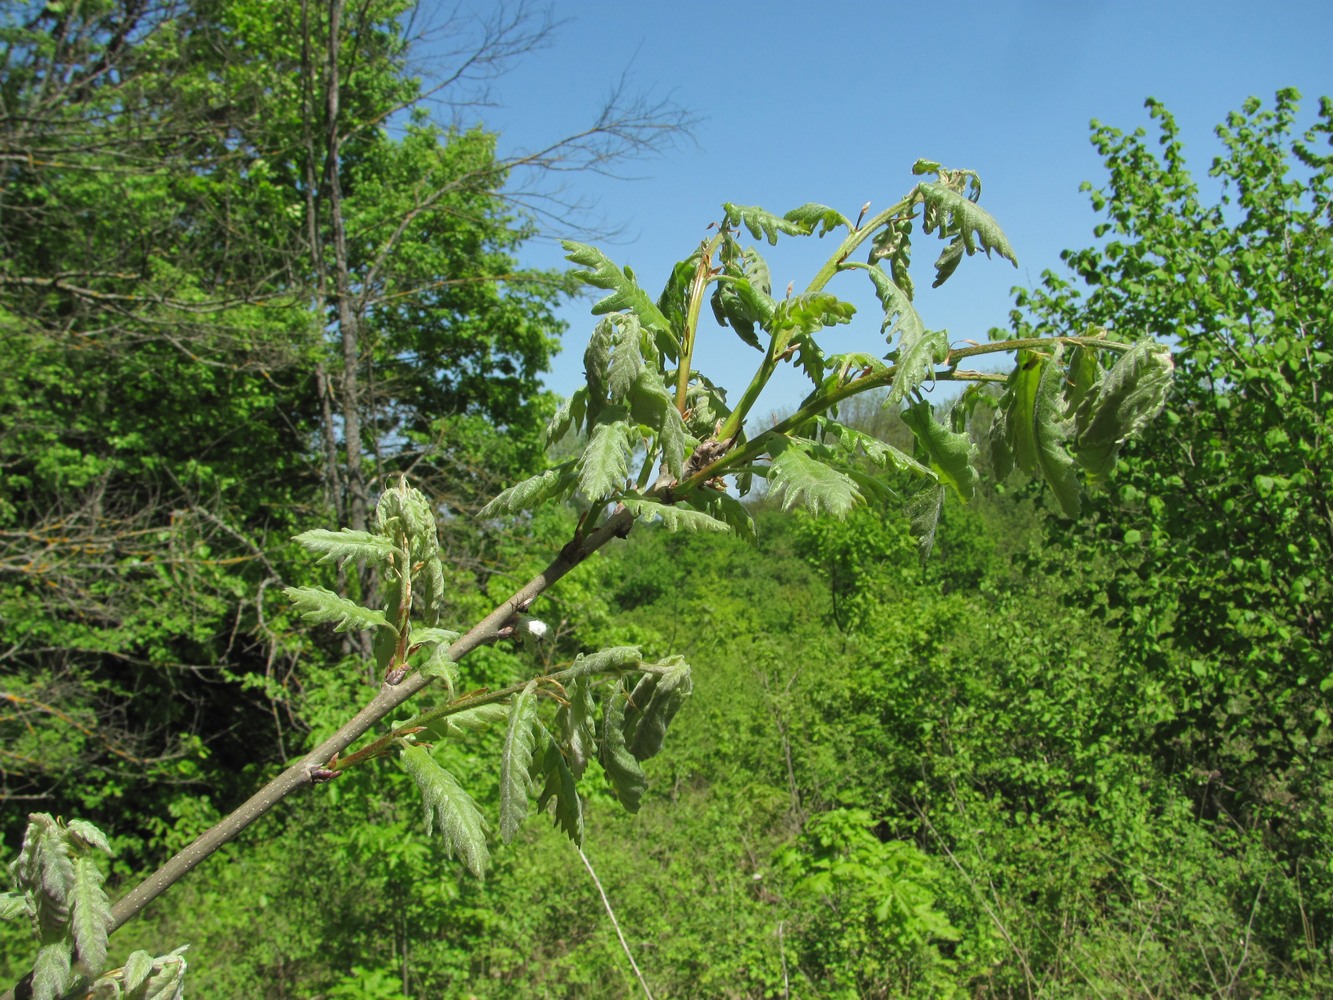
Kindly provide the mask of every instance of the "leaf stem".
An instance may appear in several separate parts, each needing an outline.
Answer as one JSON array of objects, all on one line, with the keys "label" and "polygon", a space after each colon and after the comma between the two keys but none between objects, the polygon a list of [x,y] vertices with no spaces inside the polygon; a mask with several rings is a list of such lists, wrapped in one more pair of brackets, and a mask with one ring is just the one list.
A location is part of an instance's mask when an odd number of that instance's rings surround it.
[{"label": "leaf stem", "polygon": [[678,411],[683,415],[685,411],[689,379],[692,367],[692,356],[703,298],[712,274],[712,256],[723,238],[720,233],[700,245],[700,258],[692,284],[685,323],[682,333],[680,358],[678,371],[675,403]]}]

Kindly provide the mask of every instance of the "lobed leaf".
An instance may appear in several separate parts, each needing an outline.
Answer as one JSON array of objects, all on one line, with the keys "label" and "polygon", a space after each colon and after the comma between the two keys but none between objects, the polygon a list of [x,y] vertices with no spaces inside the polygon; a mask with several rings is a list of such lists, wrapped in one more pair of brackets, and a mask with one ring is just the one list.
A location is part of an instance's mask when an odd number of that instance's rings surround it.
[{"label": "lobed leaf", "polygon": [[383,611],[365,608],[322,587],[287,587],[283,591],[304,619],[314,624],[335,622],[335,632],[343,632],[352,629],[363,630],[373,628],[384,628],[396,634],[397,630],[388,622]]},{"label": "lobed leaf", "polygon": [[755,333],[755,326],[766,327],[777,305],[771,294],[771,276],[767,263],[757,251],[751,248],[728,255],[724,253],[722,273],[718,275],[710,301],[716,319],[721,325],[730,326],[747,345],[762,351],[763,347]]},{"label": "lobed leaf", "polygon": [[641,762],[659,753],[663,745],[667,728],[692,691],[692,677],[689,665],[680,656],[669,659],[667,670],[657,676],[646,705],[639,705],[632,731],[626,735],[628,748],[635,758]]},{"label": "lobed leaf", "polygon": [[30,913],[27,894],[20,892],[5,892],[0,894],[0,921],[9,921]]},{"label": "lobed leaf", "polygon": [[658,518],[668,531],[703,532],[727,532],[732,530],[731,526],[705,512],[678,505],[668,505],[640,497],[626,497],[623,502],[636,518],[647,520]]},{"label": "lobed leaf", "polygon": [[911,456],[885,441],[827,417],[816,417],[813,421],[821,436],[835,439],[841,449],[852,455],[863,455],[880,468],[890,468],[924,478],[933,478],[935,473]]},{"label": "lobed leaf", "polygon": [[533,763],[535,740],[534,726],[537,718],[537,683],[534,678],[513,700],[509,714],[509,723],[501,753],[500,784],[500,834],[505,843],[510,842],[527,815],[530,789],[528,775]]},{"label": "lobed leaf", "polygon": [[93,824],[87,821],[78,819],[69,821],[66,825],[67,832],[77,837],[86,844],[99,850],[108,855],[114,855],[114,851],[105,835]]},{"label": "lobed leaf", "polygon": [[642,662],[641,650],[633,645],[607,648],[592,654],[579,654],[564,674],[570,680],[602,673],[633,668]]},{"label": "lobed leaf", "polygon": [[560,499],[570,494],[574,486],[574,462],[570,461],[540,473],[504,490],[482,508],[477,516],[484,519],[504,514],[512,515],[535,508],[552,499]]},{"label": "lobed leaf", "polygon": [[842,519],[857,505],[864,501],[856,485],[849,477],[808,454],[805,449],[808,444],[789,438],[779,438],[772,449],[773,459],[767,474],[770,496],[781,504],[784,510],[799,507],[817,515],[826,514]]},{"label": "lobed leaf", "polygon": [[153,956],[147,951],[140,950],[134,952],[127,958],[123,970],[124,987],[127,993],[131,993],[136,990],[146,981],[153,971],[155,963]]},{"label": "lobed leaf", "polygon": [[706,486],[700,488],[688,502],[692,505],[703,510],[711,517],[725,524],[738,535],[753,542],[757,536],[753,518],[748,508],[736,498],[722,490],[717,490]]},{"label": "lobed leaf", "polygon": [[544,450],[561,441],[572,429],[581,427],[586,413],[589,392],[585,386],[577,389],[567,398],[560,402],[555,413],[544,430],[541,439],[541,445]]},{"label": "lobed leaf", "polygon": [[1142,339],[1122,355],[1106,374],[1100,384],[1084,398],[1075,415],[1075,443],[1077,460],[1081,466],[1095,476],[1103,476],[1113,468],[1120,445],[1128,438],[1140,432],[1163,408],[1173,378],[1174,364],[1168,347]]},{"label": "lobed leaf", "polygon": [[1071,422],[1063,419],[1065,379],[1059,365],[1048,362],[1042,365],[1034,415],[1034,433],[1037,463],[1043,479],[1049,484],[1058,503],[1066,517],[1073,518],[1079,514],[1081,486],[1073,458],[1066,445],[1072,429]]},{"label": "lobed leaf", "polygon": [[557,712],[557,724],[562,742],[568,757],[568,766],[575,779],[581,778],[586,769],[588,761],[596,752],[595,725],[594,721],[595,709],[590,682],[584,677],[579,677],[567,688],[568,700]]},{"label": "lobed leaf", "polygon": [[631,417],[640,424],[648,427],[656,436],[663,460],[669,472],[678,478],[682,475],[687,434],[683,419],[676,408],[673,397],[656,371],[643,368],[639,373],[628,396]]},{"label": "lobed leaf", "polygon": [[773,337],[773,353],[778,355],[790,344],[798,338],[805,337],[829,326],[849,323],[856,310],[852,304],[840,300],[834,295],[825,291],[803,294],[778,302],[765,328]]},{"label": "lobed leaf", "polygon": [[966,434],[951,431],[935,420],[931,403],[923,400],[903,411],[902,419],[913,432],[920,447],[928,459],[930,468],[941,483],[953,489],[961,499],[968,500],[975,494],[977,475],[972,463],[975,448]]},{"label": "lobed leaf", "polygon": [[457,712],[432,722],[431,729],[440,733],[446,738],[456,738],[467,732],[476,732],[484,730],[494,724],[510,717],[509,707],[503,704],[489,704]]},{"label": "lobed leaf", "polygon": [[344,528],[339,531],[324,529],[313,529],[294,536],[294,540],[311,551],[323,553],[318,562],[341,562],[351,559],[370,565],[382,565],[390,562],[399,550],[392,540],[378,534]]},{"label": "lobed leaf", "polygon": [[490,859],[485,840],[486,825],[483,817],[472,799],[451,774],[437,763],[426,748],[412,744],[404,744],[399,755],[400,766],[413,778],[423,796],[428,837],[437,824],[447,851],[460,859],[474,876],[481,878]]},{"label": "lobed leaf", "polygon": [[75,948],[86,973],[95,976],[102,970],[106,959],[107,941],[111,924],[111,908],[108,897],[102,887],[103,877],[92,857],[84,854],[73,860],[74,877],[71,889],[71,929]]},{"label": "lobed leaf", "polygon": [[809,235],[811,227],[805,223],[778,216],[757,206],[741,206],[725,202],[723,206],[725,225],[734,229],[743,225],[754,239],[766,239],[770,245],[776,245],[778,234],[795,235]]},{"label": "lobed leaf", "polygon": [[604,711],[602,738],[599,750],[599,761],[609,778],[616,797],[623,807],[631,813],[636,813],[640,806],[642,795],[646,788],[646,780],[638,762],[627,748],[623,727],[625,710],[626,688],[622,679],[607,700]]},{"label": "lobed leaf", "polygon": [[567,251],[566,259],[585,269],[573,272],[575,277],[592,286],[608,290],[612,293],[595,304],[592,309],[594,316],[614,312],[633,313],[646,328],[672,335],[670,324],[664,314],[638,284],[633,271],[627,267],[620,269],[608,257],[595,247],[573,241],[562,241],[562,247]]},{"label": "lobed leaf", "polygon": [[842,213],[830,207],[816,203],[807,203],[786,213],[783,218],[802,227],[807,234],[813,233],[821,238],[838,227],[846,228],[850,234],[853,230],[853,225]]},{"label": "lobed leaf", "polygon": [[896,335],[897,341],[892,356],[896,369],[885,406],[894,407],[934,374],[934,366],[946,360],[948,353],[948,340],[944,331],[929,331],[912,303],[910,294],[902,289],[877,265],[848,264],[866,270],[884,311],[882,330],[888,330],[888,341],[892,346]]},{"label": "lobed leaf", "polygon": [[927,559],[932,549],[940,516],[942,512],[946,488],[940,483],[928,483],[907,499],[904,510],[909,519],[909,525],[911,532],[918,542],[918,553],[923,564]]},{"label": "lobed leaf", "polygon": [[942,238],[952,238],[956,251],[952,247],[943,254],[936,266],[940,271],[934,284],[937,288],[949,275],[963,253],[971,255],[982,249],[989,257],[993,251],[1017,266],[1016,256],[1004,233],[994,218],[971,199],[943,183],[923,182],[917,186],[925,205],[922,222],[924,232],[928,235],[937,230]]},{"label": "lobed leaf", "polygon": [[576,776],[553,741],[548,744],[543,763],[546,779],[538,800],[538,810],[544,810],[548,803],[554,802],[555,823],[576,845],[581,846],[584,834],[584,821],[580,798],[578,794]]},{"label": "lobed leaf", "polygon": [[[578,487],[587,498],[594,503],[602,501],[623,490],[628,477],[629,465],[636,437],[631,427],[622,419],[612,419],[594,426],[583,454],[575,463],[578,479]],[[625,416],[622,408],[608,408],[604,416]]]},{"label": "lobed leaf", "polygon": [[72,982],[71,954],[70,943],[65,940],[47,944],[40,948],[32,972],[32,1000],[58,1000]]}]

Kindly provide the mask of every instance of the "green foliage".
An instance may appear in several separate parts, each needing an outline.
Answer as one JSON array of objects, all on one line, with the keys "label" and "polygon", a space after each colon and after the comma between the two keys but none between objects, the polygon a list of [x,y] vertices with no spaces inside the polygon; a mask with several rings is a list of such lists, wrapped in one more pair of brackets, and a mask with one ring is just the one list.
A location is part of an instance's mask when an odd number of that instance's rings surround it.
[{"label": "green foliage", "polygon": [[18,857],[8,867],[14,890],[0,895],[0,917],[6,920],[29,919],[39,944],[30,983],[33,1000],[56,1000],[75,991],[90,997],[177,998],[182,995],[185,965],[182,948],[156,960],[143,951],[130,956],[124,968],[105,972],[111,909],[94,851],[108,855],[114,853],[104,834],[87,821],[62,822],[47,814],[31,814]]},{"label": "green foliage", "polygon": [[502,751],[500,767],[500,830],[503,840],[507,843],[512,840],[518,828],[528,815],[529,773],[533,764],[537,702],[537,683],[534,679],[513,700],[510,707],[508,728]]},{"label": "green foliage", "polygon": [[421,794],[425,808],[427,836],[437,827],[450,856],[460,859],[471,873],[479,878],[483,875],[490,857],[486,842],[487,825],[474,801],[451,774],[437,763],[426,748],[406,743],[401,747],[398,757],[400,765],[412,778]]}]

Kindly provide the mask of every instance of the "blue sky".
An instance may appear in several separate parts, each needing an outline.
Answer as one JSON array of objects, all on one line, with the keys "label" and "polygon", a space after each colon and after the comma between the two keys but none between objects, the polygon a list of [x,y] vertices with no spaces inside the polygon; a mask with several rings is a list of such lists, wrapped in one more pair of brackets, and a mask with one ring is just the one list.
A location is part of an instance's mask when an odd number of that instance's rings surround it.
[{"label": "blue sky", "polygon": [[[618,263],[631,265],[655,298],[673,262],[691,253],[726,200],[782,212],[809,201],[823,202],[854,218],[864,202],[884,208],[911,188],[910,166],[919,156],[978,171],[985,185],[981,202],[1002,224],[1020,259],[1017,270],[1002,260],[968,259],[940,290],[929,289],[936,244],[916,243],[917,306],[929,326],[948,329],[953,340],[984,339],[988,327],[1005,324],[1014,284],[1033,284],[1046,268],[1060,268],[1059,250],[1088,244],[1095,220],[1079,182],[1103,183],[1103,171],[1087,139],[1092,118],[1126,130],[1149,124],[1144,98],[1159,97],[1178,118],[1193,170],[1202,181],[1216,148],[1211,128],[1250,94],[1270,100],[1283,85],[1300,89],[1305,112],[1333,90],[1333,2],[1095,2],[813,3],[619,2],[556,0],[551,9],[561,23],[546,48],[523,56],[493,88],[497,106],[479,111],[486,127],[500,131],[503,152],[534,148],[585,126],[623,73],[636,88],[672,99],[701,118],[693,141],[627,168],[631,181],[582,174],[565,177],[567,195],[597,203],[593,214],[580,220],[622,228],[622,236],[602,246]],[[709,320],[695,367],[718,372],[735,399],[759,356]],[[879,310],[858,279],[830,286],[861,309],[852,326],[825,332],[826,351],[883,349]],[[584,300],[561,310],[571,327],[547,384],[564,395],[582,383],[582,346],[593,323]],[[834,245],[826,241],[784,241],[766,251],[777,290],[804,282]],[[807,387],[796,373],[772,384],[759,409],[789,409]],[[548,240],[528,248],[527,264],[560,264],[560,250]]]}]

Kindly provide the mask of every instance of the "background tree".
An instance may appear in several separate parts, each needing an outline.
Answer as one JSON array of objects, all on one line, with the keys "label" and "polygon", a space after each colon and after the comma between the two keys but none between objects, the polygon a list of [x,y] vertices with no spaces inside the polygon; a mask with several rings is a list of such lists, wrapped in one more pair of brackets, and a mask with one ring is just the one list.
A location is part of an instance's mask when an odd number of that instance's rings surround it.
[{"label": "background tree", "polygon": [[[499,474],[530,462],[548,405],[537,390],[559,330],[548,309],[564,284],[552,275],[519,273],[511,254],[531,229],[503,194],[514,170],[584,165],[668,141],[681,117],[628,101],[609,109],[589,131],[517,161],[500,162],[492,135],[431,121],[426,100],[465,111],[479,83],[540,40],[550,22],[528,5],[500,10],[492,21],[440,23],[456,60],[431,81],[417,78],[409,60],[416,37],[411,4],[279,5],[232,2],[125,2],[9,6],[3,22],[0,225],[0,368],[0,571],[8,671],[3,778],[6,797],[61,808],[63,782],[74,773],[102,773],[105,794],[82,782],[77,812],[100,820],[129,787],[146,796],[149,778],[167,778],[172,801],[199,801],[183,788],[206,779],[222,800],[257,746],[282,761],[308,730],[299,662],[309,645],[289,632],[272,588],[305,560],[286,544],[297,522],[322,509],[359,523],[370,484],[409,468],[457,510],[474,508]],[[134,820],[107,823],[130,835]]]}]

